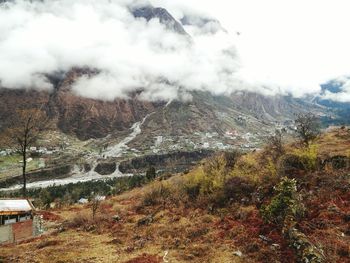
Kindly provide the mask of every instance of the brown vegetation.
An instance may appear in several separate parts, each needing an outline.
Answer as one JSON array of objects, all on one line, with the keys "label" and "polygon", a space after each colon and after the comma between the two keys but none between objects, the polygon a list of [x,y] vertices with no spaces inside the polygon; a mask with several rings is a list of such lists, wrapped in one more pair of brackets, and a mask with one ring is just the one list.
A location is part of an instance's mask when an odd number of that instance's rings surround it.
[{"label": "brown vegetation", "polygon": [[[338,156],[349,158],[350,138],[344,131],[335,130],[323,135],[307,147],[285,146],[285,153],[274,162],[268,148],[262,151],[241,156],[220,154],[206,161],[188,173],[175,175],[171,178],[156,182],[111,198],[101,203],[100,210],[93,220],[89,205],[73,207],[50,211],[59,217],[53,234],[17,246],[9,245],[1,248],[0,254],[6,262],[25,262],[29,258],[34,262],[162,262],[166,260],[171,262],[306,262],[306,258],[313,257],[309,262],[349,262],[350,228],[350,168],[347,162],[340,162]],[[302,213],[294,209],[300,205]],[[280,219],[269,220],[270,215]],[[338,165],[327,165],[334,162]]]}]

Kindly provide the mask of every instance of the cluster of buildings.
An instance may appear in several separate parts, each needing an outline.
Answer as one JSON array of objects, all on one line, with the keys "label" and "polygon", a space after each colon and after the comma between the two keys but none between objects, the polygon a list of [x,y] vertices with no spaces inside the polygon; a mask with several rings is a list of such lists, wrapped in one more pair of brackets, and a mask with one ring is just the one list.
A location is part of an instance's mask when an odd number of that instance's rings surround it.
[{"label": "cluster of buildings", "polygon": [[30,147],[29,149],[31,154],[47,155],[51,155],[55,153],[60,151],[60,147],[48,147],[50,148],[42,147]]},{"label": "cluster of buildings", "polygon": [[[60,147],[30,147],[28,152],[31,154],[36,155],[51,155],[55,153],[60,152]],[[1,150],[0,151],[0,156],[9,156],[16,153],[18,151],[11,149],[3,149]]]}]

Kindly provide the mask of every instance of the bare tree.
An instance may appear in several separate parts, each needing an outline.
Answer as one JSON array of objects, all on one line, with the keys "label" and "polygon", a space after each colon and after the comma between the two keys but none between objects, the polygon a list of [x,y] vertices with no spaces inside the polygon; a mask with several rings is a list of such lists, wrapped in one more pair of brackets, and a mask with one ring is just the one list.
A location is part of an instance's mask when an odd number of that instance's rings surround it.
[{"label": "bare tree", "polygon": [[270,136],[267,143],[268,148],[271,152],[272,157],[275,162],[278,158],[279,157],[285,153],[285,151],[283,143],[283,134],[281,130],[276,130],[274,135]]},{"label": "bare tree", "polygon": [[22,110],[17,110],[11,121],[9,123],[7,128],[4,132],[3,138],[5,138],[6,142],[11,148],[15,148],[21,154],[22,158],[22,166],[23,188],[23,197],[26,197],[27,193],[26,188],[26,180],[27,182],[26,173],[28,152],[29,148],[35,144],[43,130],[47,129],[49,124],[47,115],[40,109],[20,109]]},{"label": "bare tree", "polygon": [[101,203],[101,197],[97,195],[93,195],[91,199],[91,203],[92,219],[94,220]]},{"label": "bare tree", "polygon": [[306,146],[308,146],[310,142],[316,138],[320,133],[320,124],[319,120],[314,114],[310,113],[301,113],[296,115],[296,117],[295,122],[297,135]]}]

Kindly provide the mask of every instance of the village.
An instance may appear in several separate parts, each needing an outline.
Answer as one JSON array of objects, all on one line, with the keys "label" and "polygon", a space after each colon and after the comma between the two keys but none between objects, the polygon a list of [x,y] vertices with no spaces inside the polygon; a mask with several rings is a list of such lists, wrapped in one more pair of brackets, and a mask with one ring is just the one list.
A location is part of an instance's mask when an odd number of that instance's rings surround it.
[{"label": "village", "polygon": [[[277,130],[281,131],[287,137],[292,135],[295,129],[294,123],[289,122],[283,123],[275,123],[271,124],[270,128],[263,128],[254,132],[246,132],[242,129],[230,129],[221,134],[217,132],[195,132],[190,135],[179,135],[175,136],[167,135],[159,135],[147,138],[147,141],[140,144],[135,144],[133,139],[126,144],[121,146],[118,152],[119,159],[136,157],[155,154],[160,155],[175,152],[181,152],[201,150],[229,151],[233,150],[248,151],[259,150],[274,133]],[[59,165],[69,160],[75,160],[78,162],[89,160],[92,162],[98,159],[104,159],[108,158],[108,147],[113,147],[113,137],[108,137],[101,139],[93,139],[86,141],[80,141],[72,136],[68,136],[56,131],[47,135],[35,146],[30,146],[27,159],[28,171],[33,171],[55,166]],[[23,160],[14,148],[0,149],[0,178],[17,175],[21,174],[21,168]],[[238,120],[248,122],[243,116],[238,116]]]},{"label": "village", "polygon": [[[153,139],[154,144],[148,148],[141,149],[125,149],[125,154],[130,151],[137,155],[142,151],[157,154],[162,154],[175,151],[187,151],[203,149],[207,149],[223,151],[235,150],[246,151],[258,150],[265,144],[269,137],[274,135],[277,129],[286,137],[290,137],[294,134],[296,127],[292,122],[279,123],[277,122],[272,124],[274,128],[264,129],[254,132],[244,132],[237,129],[232,129],[228,130],[222,135],[216,132],[196,132],[190,136],[155,136]],[[244,119],[243,115],[237,118]]]}]

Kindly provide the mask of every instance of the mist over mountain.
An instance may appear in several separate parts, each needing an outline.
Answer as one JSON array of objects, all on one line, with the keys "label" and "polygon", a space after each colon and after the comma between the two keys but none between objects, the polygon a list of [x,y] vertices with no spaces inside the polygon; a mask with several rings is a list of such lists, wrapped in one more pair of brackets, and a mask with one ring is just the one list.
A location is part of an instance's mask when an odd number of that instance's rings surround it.
[{"label": "mist over mountain", "polygon": [[[0,28],[3,33],[0,42],[0,72],[1,98],[3,102],[3,127],[17,105],[26,104],[30,107],[44,103],[45,109],[51,118],[55,119],[58,128],[64,132],[74,134],[83,139],[104,137],[113,132],[125,130],[152,112],[163,112],[164,105],[178,99],[177,107],[187,113],[192,123],[190,128],[186,123],[177,122],[177,111],[170,112],[166,110],[169,122],[156,120],[157,125],[149,130],[168,127],[173,120],[176,125],[170,129],[189,130],[196,126],[201,131],[209,130],[223,134],[228,130],[237,128],[235,124],[217,119],[220,114],[247,115],[259,122],[282,122],[292,118],[294,113],[301,111],[311,111],[325,116],[330,103],[314,101],[310,104],[305,100],[293,98],[309,93],[314,94],[313,90],[301,90],[292,86],[288,88],[274,85],[263,85],[248,81],[240,76],[241,63],[235,44],[239,39],[239,34],[225,30],[218,19],[192,8],[172,8],[175,12],[174,17],[166,8],[154,6],[149,1],[76,1],[72,4],[69,0],[49,1],[3,1],[0,7]],[[323,89],[323,97],[333,100],[346,99],[343,95],[335,98],[335,94]],[[206,114],[212,117],[203,122],[199,119]],[[225,101],[224,107],[217,105],[216,100]],[[197,109],[201,114],[194,113],[189,106]],[[254,130],[255,124],[246,131]],[[26,92],[16,91],[24,88]],[[155,114],[152,118],[161,118]]]},{"label": "mist over mountain", "polygon": [[[193,4],[175,3],[155,1],[135,1],[131,0],[115,1],[84,1],[80,0],[72,2],[67,0],[51,1],[17,1],[2,1],[0,9],[0,29],[2,33],[0,44],[0,86],[11,89],[30,88],[41,90],[49,90],[53,88],[46,76],[55,72],[67,72],[74,68],[88,68],[98,69],[98,73],[90,76],[83,76],[74,83],[73,90],[77,95],[93,99],[112,100],[116,98],[127,98],[129,93],[142,89],[141,99],[150,101],[180,99],[189,100],[191,91],[207,91],[215,95],[225,95],[239,91],[255,92],[266,95],[291,95],[297,97],[322,92],[319,85],[309,85],[306,89],[297,75],[292,83],[277,80],[285,74],[272,76],[278,81],[259,80],[247,73],[249,66],[246,60],[242,61],[242,45],[245,40],[245,32],[230,31],[216,18],[202,11]],[[265,71],[263,63],[259,71]],[[168,10],[164,6],[170,8],[174,13]]]},{"label": "mist over mountain", "polygon": [[344,76],[339,78],[335,79],[321,85],[322,90],[321,95],[315,97],[312,101],[317,104],[327,107],[331,111],[335,112],[338,118],[326,118],[326,123],[346,124],[350,123],[350,105],[349,100],[350,82],[349,77]]},{"label": "mist over mountain", "polygon": [[179,21],[175,20],[165,8],[154,7],[149,4],[140,6],[132,1],[75,1],[73,5],[70,1],[19,1],[2,3],[0,10],[2,38],[0,42],[1,59],[0,72],[1,86],[12,89],[23,88],[30,88],[51,90],[52,86],[46,76],[54,72],[66,72],[75,67],[83,68],[88,67],[98,69],[98,73],[88,77],[83,76],[75,82],[73,89],[76,94],[90,98],[109,100],[116,98],[126,98],[130,92],[143,89],[141,98],[147,100],[169,100],[182,97],[191,90],[203,90],[223,94],[243,87],[234,84],[239,82],[235,74],[239,63],[234,46],[228,34],[219,31],[215,36],[203,34],[199,36],[189,36]]},{"label": "mist over mountain", "polygon": [[320,1],[316,0],[215,0],[0,0],[0,262],[122,262],[126,263],[195,262],[311,262],[346,262],[350,254],[350,180],[350,98],[349,39],[346,35],[350,21],[347,0]]}]

